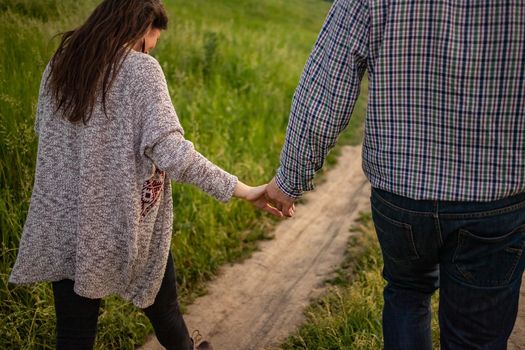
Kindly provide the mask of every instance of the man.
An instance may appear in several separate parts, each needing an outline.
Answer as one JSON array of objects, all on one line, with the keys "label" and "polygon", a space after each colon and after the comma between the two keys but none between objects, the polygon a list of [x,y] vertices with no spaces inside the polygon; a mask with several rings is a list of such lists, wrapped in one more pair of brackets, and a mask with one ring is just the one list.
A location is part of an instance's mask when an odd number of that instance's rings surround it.
[{"label": "man", "polygon": [[384,259],[384,277],[388,283],[384,290],[383,328],[385,349],[431,349],[430,314],[430,296],[440,287],[439,315],[442,349],[504,349],[516,318],[521,279],[525,264],[525,79],[525,2],[513,0],[398,0],[335,0],[307,63],[294,98],[279,170],[267,190],[267,196],[289,216],[293,215],[293,202],[311,188],[315,172],[321,168],[327,153],[348,123],[364,72],[369,74],[369,97],[363,149],[363,168],[372,185],[371,201],[373,218]]}]

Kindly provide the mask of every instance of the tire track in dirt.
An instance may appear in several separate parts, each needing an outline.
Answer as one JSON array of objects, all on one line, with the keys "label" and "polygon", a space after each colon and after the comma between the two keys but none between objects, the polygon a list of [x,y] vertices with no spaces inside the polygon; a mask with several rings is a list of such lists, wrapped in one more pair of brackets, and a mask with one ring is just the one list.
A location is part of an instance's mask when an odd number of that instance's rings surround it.
[{"label": "tire track in dirt", "polygon": [[[273,240],[260,242],[260,249],[244,262],[222,268],[217,277],[207,285],[208,294],[195,300],[188,308],[185,317],[189,330],[198,329],[204,337],[212,342],[216,350],[247,350],[264,349],[278,345],[304,321],[303,311],[312,299],[320,295],[324,289],[323,283],[343,261],[347,242],[352,234],[349,230],[361,212],[369,210],[370,185],[362,171],[361,158],[361,147],[344,146],[337,165],[325,175],[325,181],[313,191],[305,195],[304,203],[298,206],[294,218],[282,221],[276,227]],[[162,350],[155,338],[151,338],[140,350]]]}]

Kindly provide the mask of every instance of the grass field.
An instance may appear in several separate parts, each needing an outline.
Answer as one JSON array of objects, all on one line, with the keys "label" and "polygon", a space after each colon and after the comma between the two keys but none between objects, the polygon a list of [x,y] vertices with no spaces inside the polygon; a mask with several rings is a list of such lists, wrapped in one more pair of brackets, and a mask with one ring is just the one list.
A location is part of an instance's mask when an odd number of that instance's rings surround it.
[{"label": "grass field", "polygon": [[[382,331],[381,327],[382,293],[385,283],[381,275],[382,259],[370,213],[366,213],[361,216],[357,225],[352,229],[355,233],[353,239],[349,242],[345,262],[337,272],[337,277],[327,283],[331,284],[328,293],[310,306],[305,312],[307,320],[303,326],[282,345],[281,350],[374,350],[383,348]],[[433,297],[433,312],[432,328],[433,334],[433,349],[439,349],[439,334],[437,318],[437,297]]]},{"label": "grass field", "polygon": [[[247,183],[258,184],[269,181],[278,165],[278,158],[284,135],[292,95],[307,57],[330,5],[323,0],[239,0],[193,1],[165,0],[171,20],[169,30],[163,33],[158,47],[152,54],[158,58],[165,72],[173,101],[187,136],[203,154]],[[16,255],[19,239],[28,209],[33,181],[37,143],[33,129],[34,113],[41,73],[57,45],[56,33],[72,28],[82,22],[98,1],[48,0],[0,0],[0,85],[0,323],[0,349],[50,349],[54,347],[54,313],[50,285],[45,283],[23,288],[7,286],[7,279]],[[185,302],[204,292],[203,284],[223,263],[241,259],[254,250],[256,241],[267,238],[273,221],[245,204],[235,200],[226,205],[220,204],[190,186],[174,185],[173,195],[175,210],[173,249],[181,294]],[[102,305],[96,349],[131,349],[151,331],[149,323],[139,310],[116,298],[106,298]],[[360,140],[359,127],[364,115],[364,106],[360,103],[351,128],[354,132],[344,137],[346,142]]]}]

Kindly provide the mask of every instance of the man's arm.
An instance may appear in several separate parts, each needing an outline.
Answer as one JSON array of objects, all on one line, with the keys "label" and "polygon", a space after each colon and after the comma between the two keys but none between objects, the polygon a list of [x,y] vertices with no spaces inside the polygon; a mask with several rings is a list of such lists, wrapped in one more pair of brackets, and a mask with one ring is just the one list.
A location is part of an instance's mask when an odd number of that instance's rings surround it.
[{"label": "man's arm", "polygon": [[[339,134],[348,124],[356,100],[359,94],[360,83],[366,68],[368,51],[369,13],[365,0],[336,0],[329,13],[304,69],[300,82],[295,92],[284,144],[281,155],[280,166],[274,181],[270,184],[279,188],[269,188],[269,196],[276,201],[283,200],[286,196],[291,201],[301,196],[304,191],[312,190],[315,172],[321,169],[328,152],[335,144]],[[279,197],[277,190],[282,192]]]}]

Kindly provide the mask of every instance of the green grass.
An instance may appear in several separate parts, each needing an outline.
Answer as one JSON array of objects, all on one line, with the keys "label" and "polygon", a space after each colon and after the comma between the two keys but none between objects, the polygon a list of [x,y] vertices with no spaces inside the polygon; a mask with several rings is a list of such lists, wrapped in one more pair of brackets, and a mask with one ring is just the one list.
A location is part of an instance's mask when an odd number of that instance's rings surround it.
[{"label": "green grass", "polygon": [[[239,0],[193,1],[165,0],[170,16],[170,29],[162,34],[158,48],[154,52],[165,72],[173,101],[187,136],[203,154],[247,183],[258,184],[269,181],[277,167],[293,93],[306,60],[330,5],[323,0]],[[41,75],[58,42],[53,36],[59,32],[70,29],[82,22],[98,1],[48,0],[0,0],[0,44],[3,49],[0,57],[0,212],[0,349],[50,349],[54,347],[54,314],[52,293],[48,282],[28,287],[8,287],[7,279],[16,256],[18,244],[29,205],[35,167],[37,140],[33,131],[34,115]],[[173,191],[175,211],[173,249],[177,271],[179,288],[184,302],[190,302],[195,296],[205,292],[204,284],[222,264],[244,258],[255,249],[257,240],[266,239],[274,222],[245,203],[235,200],[224,206],[189,186],[176,184]],[[151,331],[151,325],[139,310],[113,296],[104,300],[99,321],[97,349],[131,349]],[[359,143],[359,126],[364,115],[364,104],[360,102],[352,125],[353,135],[343,137],[345,142]]]},{"label": "green grass", "polygon": [[[306,313],[306,323],[280,347],[284,350],[300,349],[305,350],[371,350],[383,349],[383,344],[381,322],[381,313],[383,304],[382,293],[385,283],[381,275],[382,265],[382,257],[373,226],[370,213],[366,213],[361,216],[357,224],[352,230],[355,234],[348,244],[346,259],[342,266],[337,272],[336,277],[328,282],[330,286],[327,293],[307,308]],[[437,298],[433,298],[433,319],[432,324],[434,349],[439,349],[439,336],[437,318]]]}]

